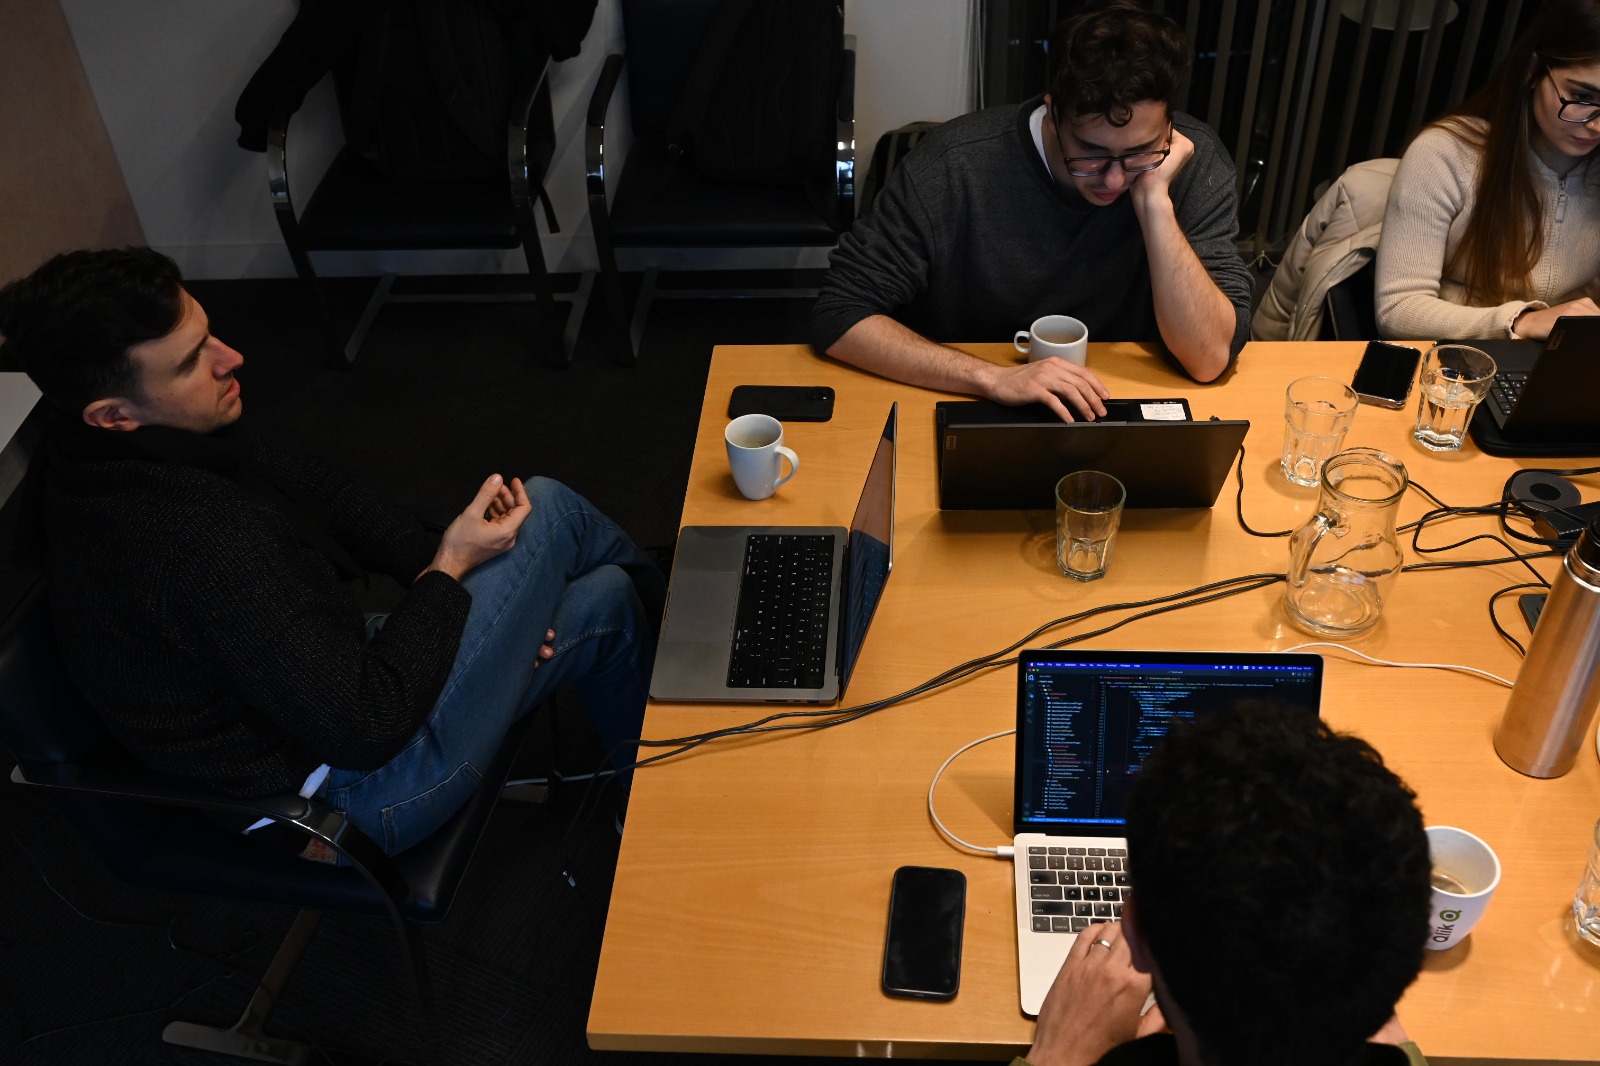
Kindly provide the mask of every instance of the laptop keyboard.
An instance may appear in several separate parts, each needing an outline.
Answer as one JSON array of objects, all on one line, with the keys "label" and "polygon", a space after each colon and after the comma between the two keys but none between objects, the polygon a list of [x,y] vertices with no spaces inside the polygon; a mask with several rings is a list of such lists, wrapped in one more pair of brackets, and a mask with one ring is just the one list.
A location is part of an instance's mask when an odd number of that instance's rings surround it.
[{"label": "laptop keyboard", "polygon": [[827,655],[827,637],[834,537],[826,534],[750,534],[740,584],[727,686],[745,688],[821,688]]},{"label": "laptop keyboard", "polygon": [[1496,375],[1489,396],[1502,418],[1509,415],[1521,394],[1528,377],[1527,372],[1511,371],[1502,371]]},{"label": "laptop keyboard", "polygon": [[1120,848],[1030,846],[1027,852],[1031,899],[1031,930],[1040,933],[1079,933],[1091,924],[1121,919],[1128,878],[1126,870],[1127,850]]}]

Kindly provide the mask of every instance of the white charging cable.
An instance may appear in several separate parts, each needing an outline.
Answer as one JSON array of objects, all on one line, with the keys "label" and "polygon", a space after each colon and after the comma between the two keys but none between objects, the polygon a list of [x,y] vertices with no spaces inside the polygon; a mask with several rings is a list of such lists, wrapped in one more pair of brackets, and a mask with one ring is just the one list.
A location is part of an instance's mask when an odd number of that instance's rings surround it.
[{"label": "white charging cable", "polygon": [[947,828],[936,813],[934,798],[935,790],[942,774],[955,759],[972,748],[989,741],[1015,734],[1015,729],[1008,729],[979,738],[964,745],[946,758],[934,775],[929,787],[927,801],[930,817],[937,829],[948,839],[957,846],[978,853],[994,855],[999,858],[1012,858],[1015,849],[1008,845],[996,847],[984,847],[972,844],[957,836]]},{"label": "white charging cable", "polygon": [[1281,650],[1283,654],[1311,648],[1329,648],[1347,652],[1373,665],[1402,668],[1436,669],[1458,672],[1480,677],[1508,688],[1513,687],[1513,683],[1495,674],[1469,666],[1453,664],[1396,662],[1380,659],[1345,645],[1334,642],[1309,642]]}]

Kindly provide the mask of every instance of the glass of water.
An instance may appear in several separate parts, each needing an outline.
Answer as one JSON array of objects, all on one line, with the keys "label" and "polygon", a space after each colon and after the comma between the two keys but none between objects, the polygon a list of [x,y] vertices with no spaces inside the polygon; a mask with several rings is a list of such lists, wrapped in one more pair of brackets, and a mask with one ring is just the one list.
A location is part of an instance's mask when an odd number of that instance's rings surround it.
[{"label": "glass of water", "polygon": [[1588,851],[1586,867],[1573,904],[1576,929],[1580,936],[1600,947],[1600,822],[1597,821]]},{"label": "glass of water", "polygon": [[1098,471],[1086,470],[1069,474],[1059,480],[1056,488],[1057,553],[1059,566],[1064,576],[1083,582],[1092,581],[1104,576],[1111,560],[1125,497],[1124,485],[1112,475]]},{"label": "glass of water", "polygon": [[1292,381],[1285,392],[1285,432],[1281,467],[1288,480],[1301,486],[1314,487],[1319,486],[1322,467],[1327,459],[1341,450],[1344,438],[1355,416],[1359,398],[1349,385],[1336,379],[1320,376],[1309,376]]},{"label": "glass of water", "polygon": [[1414,437],[1423,447],[1436,451],[1452,451],[1460,449],[1473,413],[1492,385],[1497,365],[1487,353],[1467,345],[1439,344],[1429,350],[1424,359],[1420,374],[1421,387]]}]

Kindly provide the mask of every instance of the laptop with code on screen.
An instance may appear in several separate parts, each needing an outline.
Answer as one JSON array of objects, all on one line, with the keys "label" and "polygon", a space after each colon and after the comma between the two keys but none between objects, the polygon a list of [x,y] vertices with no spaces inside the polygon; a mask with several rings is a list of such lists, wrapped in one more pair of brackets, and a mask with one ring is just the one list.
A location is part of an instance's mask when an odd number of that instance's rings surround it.
[{"label": "laptop with code on screen", "polygon": [[1322,657],[1312,654],[1146,651],[1026,651],[1019,657],[1014,812],[1014,867],[1021,1008],[1035,1016],[1077,934],[1092,924],[1119,920],[1128,883],[1128,847],[1124,837],[1126,801],[1141,766],[1175,722],[1192,719],[1245,700],[1267,701],[1320,713]]}]

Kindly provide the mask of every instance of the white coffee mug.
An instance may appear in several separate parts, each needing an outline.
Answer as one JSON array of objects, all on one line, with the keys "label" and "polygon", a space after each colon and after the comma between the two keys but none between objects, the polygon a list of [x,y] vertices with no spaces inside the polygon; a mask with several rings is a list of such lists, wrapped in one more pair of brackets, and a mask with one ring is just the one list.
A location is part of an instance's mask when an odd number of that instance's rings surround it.
[{"label": "white coffee mug", "polygon": [[1077,319],[1062,315],[1052,315],[1038,318],[1028,330],[1017,331],[1014,340],[1015,349],[1028,355],[1030,363],[1046,358],[1061,358],[1081,366],[1086,365],[1088,335],[1086,326]]},{"label": "white coffee mug", "polygon": [[[799,462],[795,452],[783,446],[783,426],[777,419],[765,414],[746,414],[732,420],[725,429],[726,448],[731,472],[741,494],[752,500],[766,499],[798,472]],[[790,468],[788,474],[781,476],[781,458],[787,458]]]},{"label": "white coffee mug", "polygon": [[1429,932],[1425,947],[1434,950],[1447,950],[1463,940],[1483,916],[1500,880],[1501,866],[1492,848],[1480,838],[1462,829],[1444,826],[1426,827],[1432,866],[1431,876],[1433,885]]}]

